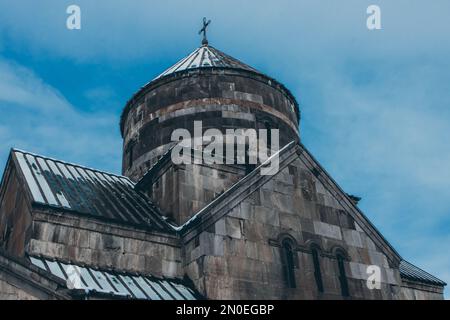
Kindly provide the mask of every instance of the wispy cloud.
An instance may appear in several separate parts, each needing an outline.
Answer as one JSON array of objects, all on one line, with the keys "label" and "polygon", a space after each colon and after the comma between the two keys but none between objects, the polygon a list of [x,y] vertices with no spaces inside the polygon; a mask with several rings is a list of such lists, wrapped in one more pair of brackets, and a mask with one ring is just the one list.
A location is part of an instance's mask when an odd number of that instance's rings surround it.
[{"label": "wispy cloud", "polygon": [[109,170],[119,171],[121,142],[118,130],[118,118],[115,114],[92,112],[82,112],[73,106],[54,88],[47,84],[31,70],[0,57],[0,158],[3,164],[10,147],[16,147],[72,161],[77,161],[90,165],[96,165]]}]

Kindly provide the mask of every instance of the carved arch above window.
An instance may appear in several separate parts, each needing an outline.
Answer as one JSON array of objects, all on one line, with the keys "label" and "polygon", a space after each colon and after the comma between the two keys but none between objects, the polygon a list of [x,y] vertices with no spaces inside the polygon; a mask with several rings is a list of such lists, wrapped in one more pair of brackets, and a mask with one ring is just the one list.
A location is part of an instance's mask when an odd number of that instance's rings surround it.
[{"label": "carved arch above window", "polygon": [[332,248],[332,251],[337,261],[338,277],[340,285],[341,291],[341,295],[344,297],[349,297],[350,295],[347,276],[345,267],[345,263],[346,261],[350,261],[350,258],[347,252],[342,248],[337,246]]},{"label": "carved arch above window", "polygon": [[281,245],[284,240],[287,240],[291,242],[293,246],[297,249],[298,247],[298,243],[297,241],[291,234],[287,233],[281,233],[277,238],[277,242]]},{"label": "carved arch above window", "polygon": [[323,293],[324,291],[323,281],[322,277],[321,264],[320,262],[323,251],[320,245],[314,241],[310,240],[308,241],[307,241],[305,245],[306,245],[311,254],[313,265],[315,282],[319,293]]},{"label": "carved arch above window", "polygon": [[330,251],[332,256],[336,258],[339,256],[340,256],[346,261],[351,261],[351,258],[346,250],[340,246],[333,246]]},{"label": "carved arch above window", "polygon": [[295,269],[299,268],[298,258],[297,251],[297,243],[295,239],[291,235],[287,234],[281,234],[278,238],[279,245],[281,249],[280,253],[281,259],[281,263],[283,267],[283,272],[285,280],[286,286],[290,288],[296,288],[297,285],[296,280],[296,274]]}]

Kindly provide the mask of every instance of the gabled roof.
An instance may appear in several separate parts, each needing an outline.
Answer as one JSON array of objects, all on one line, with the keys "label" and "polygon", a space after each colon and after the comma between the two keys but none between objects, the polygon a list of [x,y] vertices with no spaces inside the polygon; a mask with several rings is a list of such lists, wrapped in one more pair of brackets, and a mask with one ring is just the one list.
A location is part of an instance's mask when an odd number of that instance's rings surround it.
[{"label": "gabled roof", "polygon": [[100,295],[124,299],[163,300],[196,300],[200,298],[200,295],[189,287],[183,280],[179,279],[158,278],[150,275],[133,274],[114,270],[102,270],[88,266],[82,266],[53,259],[29,256],[31,263],[64,281],[68,289],[89,296],[95,296]]},{"label": "gabled roof", "polygon": [[[365,231],[374,242],[378,246],[385,252],[391,261],[399,264],[402,258],[393,247],[383,236],[347,195],[337,184],[300,142],[293,141],[281,149],[264,163],[269,163],[272,157],[279,156],[279,173],[292,162],[298,159],[309,169],[331,194],[355,220]],[[191,236],[186,237],[191,232],[191,228],[200,224],[203,229],[208,227],[210,221],[217,221],[217,219],[227,213],[223,210],[229,210],[234,200],[233,199],[243,200],[263,184],[272,179],[274,175],[263,176],[259,173],[265,164],[263,164],[232,186],[195,215],[183,225],[175,229],[185,235],[185,241],[191,238]],[[237,200],[234,205],[238,204]]]},{"label": "gabled roof", "polygon": [[158,230],[170,230],[156,207],[145,194],[139,192],[134,189],[134,184],[129,178],[42,156],[19,150],[12,149],[12,156],[23,176],[31,195],[34,204],[64,211],[69,211],[87,215],[96,218],[110,220],[120,223],[130,224]]},{"label": "gabled roof", "polygon": [[402,278],[445,287],[446,283],[421,269],[402,259],[398,253],[369,220],[359,209],[354,202],[337,184],[313,157],[307,150],[305,146],[298,142],[293,141],[281,149],[253,171],[240,180],[198,212],[182,225],[173,228],[179,232],[184,238],[185,243],[189,241],[196,235],[195,231],[196,227],[200,228],[197,232],[204,230],[228,213],[231,209],[242,201],[261,186],[271,180],[274,175],[262,176],[260,170],[276,156],[279,158],[279,173],[296,159],[300,159],[311,171],[316,177],[347,210],[368,234],[368,235],[390,258],[398,261],[400,272]]},{"label": "gabled roof", "polygon": [[186,57],[182,59],[155,78],[152,81],[171,74],[191,69],[218,67],[222,68],[239,69],[259,73],[261,73],[253,68],[236,59],[209,45],[203,45],[195,50]]},{"label": "gabled roof", "polygon": [[446,283],[425,271],[414,265],[410,263],[405,260],[403,260],[400,264],[399,268],[400,270],[401,277],[404,279],[425,283],[433,285],[444,286],[446,285]]}]

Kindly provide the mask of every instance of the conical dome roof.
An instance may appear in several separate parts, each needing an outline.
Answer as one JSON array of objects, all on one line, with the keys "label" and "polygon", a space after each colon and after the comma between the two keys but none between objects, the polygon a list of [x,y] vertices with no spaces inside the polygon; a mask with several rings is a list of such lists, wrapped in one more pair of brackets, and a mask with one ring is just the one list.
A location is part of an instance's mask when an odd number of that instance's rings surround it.
[{"label": "conical dome roof", "polygon": [[181,60],[152,80],[156,80],[171,74],[187,70],[205,68],[210,68],[214,67],[223,68],[239,69],[259,73],[259,71],[230,56],[211,46],[207,45],[203,45]]}]

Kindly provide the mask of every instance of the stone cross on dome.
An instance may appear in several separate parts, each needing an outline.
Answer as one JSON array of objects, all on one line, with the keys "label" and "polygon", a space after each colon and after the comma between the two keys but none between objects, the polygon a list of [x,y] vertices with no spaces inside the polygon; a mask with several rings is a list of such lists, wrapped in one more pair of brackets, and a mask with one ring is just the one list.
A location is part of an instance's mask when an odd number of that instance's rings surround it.
[{"label": "stone cross on dome", "polygon": [[202,45],[208,45],[208,41],[206,35],[207,27],[210,25],[211,21],[212,20],[208,20],[208,22],[205,16],[203,19],[203,26],[201,30],[200,29],[199,34],[202,34],[203,32],[203,36]]}]

